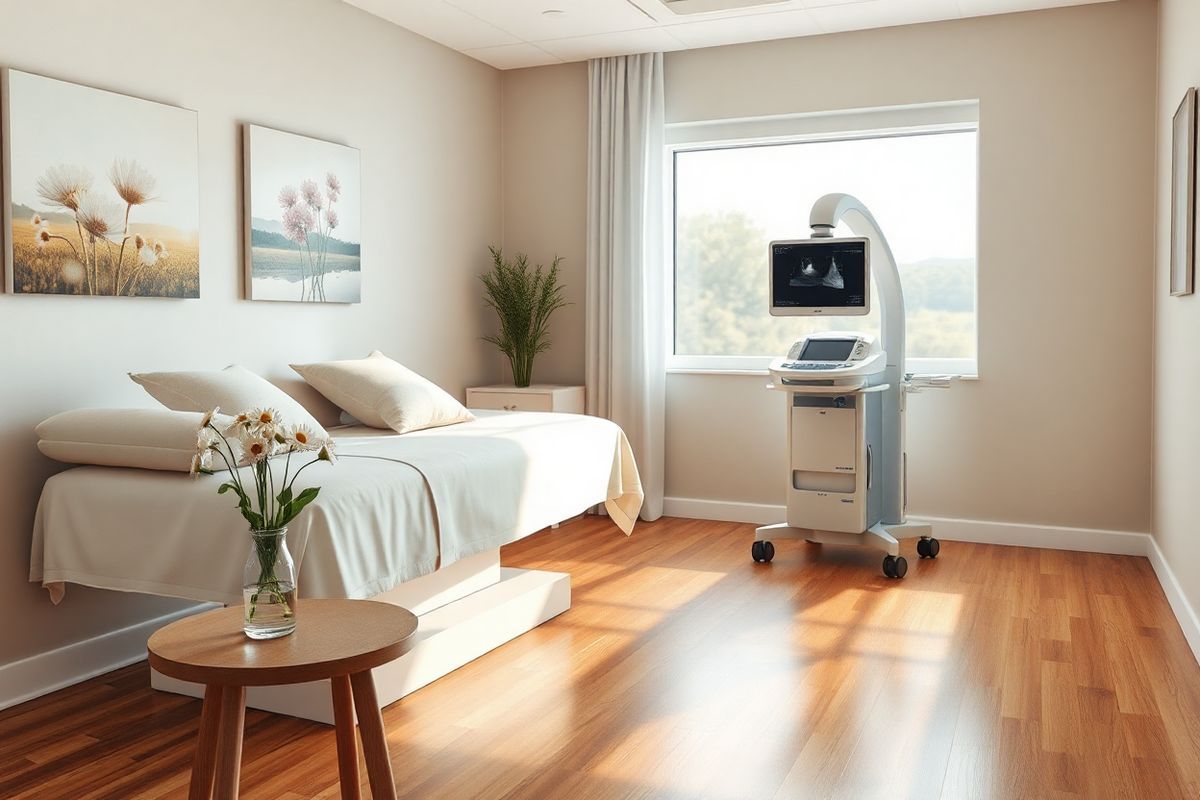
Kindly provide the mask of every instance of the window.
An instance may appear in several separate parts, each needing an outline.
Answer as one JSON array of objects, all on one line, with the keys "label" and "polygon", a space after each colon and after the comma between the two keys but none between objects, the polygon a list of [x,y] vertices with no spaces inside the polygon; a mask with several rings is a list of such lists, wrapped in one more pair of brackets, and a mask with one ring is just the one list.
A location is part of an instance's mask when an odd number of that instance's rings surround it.
[{"label": "window", "polygon": [[[779,135],[780,128],[804,128],[806,119],[770,120],[765,138],[738,136],[755,129],[755,123],[713,123],[710,127],[678,126],[670,134],[674,167],[674,324],[672,368],[714,370],[764,369],[770,358],[782,355],[795,340],[817,330],[846,329],[879,333],[879,304],[874,296],[869,317],[771,317],[767,310],[767,250],[770,240],[809,237],[808,214],[815,200],[828,192],[844,192],[860,198],[872,211],[887,236],[898,265],[906,300],[908,371],[976,374],[977,105],[971,104],[922,112],[937,124],[895,126],[896,115],[908,111],[862,112],[841,119],[823,114],[815,120],[827,130],[844,122],[850,133],[823,132]],[[837,236],[854,235],[844,227],[834,231]],[[701,141],[716,130],[719,139]]]}]

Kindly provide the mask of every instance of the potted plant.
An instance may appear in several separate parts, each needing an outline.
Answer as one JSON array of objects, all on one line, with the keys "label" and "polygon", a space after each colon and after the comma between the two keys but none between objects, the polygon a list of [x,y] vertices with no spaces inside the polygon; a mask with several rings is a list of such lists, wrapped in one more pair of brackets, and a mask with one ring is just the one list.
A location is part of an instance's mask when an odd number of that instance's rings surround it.
[{"label": "potted plant", "polygon": [[563,296],[564,288],[559,281],[559,265],[562,259],[556,255],[546,272],[540,264],[530,268],[527,255],[519,253],[513,261],[504,260],[501,249],[489,247],[493,262],[492,269],[480,277],[486,288],[486,303],[497,312],[500,323],[500,334],[493,336],[484,336],[484,340],[495,344],[507,357],[511,366],[514,384],[518,387],[530,386],[535,355],[550,349],[548,326],[552,312],[568,304]]},{"label": "potted plant", "polygon": [[[319,494],[319,487],[309,487],[295,494],[294,485],[300,473],[316,462],[334,462],[331,442],[303,426],[286,427],[272,408],[260,408],[225,419],[219,429],[216,408],[202,417],[191,475],[210,474],[214,454],[222,460],[230,475],[217,489],[219,495],[232,491],[238,499],[238,509],[250,526],[251,545],[244,571],[244,634],[253,639],[269,639],[288,635],[296,629],[296,568],[286,544],[287,525]],[[282,475],[277,477],[270,463],[275,457],[284,460]],[[293,471],[293,456],[308,459]],[[249,475],[242,474],[241,468],[249,468]]]}]

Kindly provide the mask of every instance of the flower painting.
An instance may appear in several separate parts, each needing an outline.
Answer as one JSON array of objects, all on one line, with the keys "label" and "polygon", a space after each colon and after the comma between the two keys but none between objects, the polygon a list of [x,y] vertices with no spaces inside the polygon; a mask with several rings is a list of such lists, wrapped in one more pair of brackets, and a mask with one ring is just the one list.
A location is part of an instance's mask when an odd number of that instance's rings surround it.
[{"label": "flower painting", "polygon": [[248,124],[244,133],[247,291],[250,299],[326,303],[357,303],[361,300],[359,151],[353,148]]},{"label": "flower painting", "polygon": [[25,294],[195,298],[199,296],[199,197],[197,119],[192,111],[13,70],[4,71],[5,129],[3,133],[7,279],[10,292]]}]

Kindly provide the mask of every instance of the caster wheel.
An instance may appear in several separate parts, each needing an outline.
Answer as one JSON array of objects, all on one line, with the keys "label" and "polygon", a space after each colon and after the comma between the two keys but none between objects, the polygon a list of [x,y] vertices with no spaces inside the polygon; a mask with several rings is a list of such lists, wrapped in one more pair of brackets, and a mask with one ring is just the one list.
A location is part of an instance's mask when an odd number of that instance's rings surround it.
[{"label": "caster wheel", "polygon": [[907,562],[905,558],[901,556],[895,556],[887,555],[883,561],[883,572],[886,577],[891,578],[903,578],[907,571]]},{"label": "caster wheel", "polygon": [[918,554],[920,558],[936,558],[940,550],[940,544],[937,538],[919,539],[917,545]]},{"label": "caster wheel", "polygon": [[773,544],[769,541],[755,541],[752,545],[752,556],[754,561],[760,563],[769,563],[773,558],[775,554],[775,550]]}]

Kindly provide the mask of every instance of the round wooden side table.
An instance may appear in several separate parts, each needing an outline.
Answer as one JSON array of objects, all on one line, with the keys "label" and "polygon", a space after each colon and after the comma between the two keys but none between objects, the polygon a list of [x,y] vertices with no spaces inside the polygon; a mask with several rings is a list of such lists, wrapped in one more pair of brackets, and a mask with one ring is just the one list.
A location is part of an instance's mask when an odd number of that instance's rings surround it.
[{"label": "round wooden side table", "polygon": [[297,601],[298,627],[292,635],[272,640],[251,640],[243,634],[241,606],[211,611],[174,622],[153,634],[148,641],[149,664],[165,676],[206,685],[188,800],[232,800],[238,797],[246,687],[302,683],[327,679],[331,682],[341,794],[343,798],[360,798],[354,711],[357,715],[372,796],[377,800],[395,800],[396,793],[382,720],[371,670],[404,655],[417,628],[417,618],[408,610],[386,603],[366,600],[310,599]]}]

